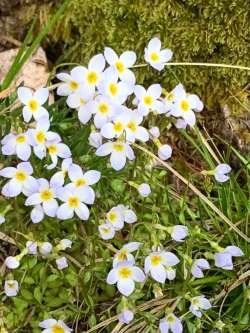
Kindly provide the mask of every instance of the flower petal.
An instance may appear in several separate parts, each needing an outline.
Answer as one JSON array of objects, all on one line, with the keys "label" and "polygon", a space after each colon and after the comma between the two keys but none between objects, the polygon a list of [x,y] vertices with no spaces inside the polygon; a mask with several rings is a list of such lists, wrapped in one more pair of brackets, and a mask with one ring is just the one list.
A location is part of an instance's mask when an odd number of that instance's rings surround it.
[{"label": "flower petal", "polygon": [[19,87],[17,90],[17,94],[19,99],[22,103],[26,105],[28,102],[32,97],[33,93],[31,89],[26,87]]},{"label": "flower petal", "polygon": [[41,88],[39,89],[35,92],[33,97],[38,101],[40,105],[43,105],[47,100],[49,96],[49,92],[48,88]]},{"label": "flower petal", "polygon": [[89,216],[89,210],[87,206],[83,203],[80,203],[78,207],[75,210],[76,213],[81,220],[88,220]]},{"label": "flower petal", "polygon": [[118,290],[119,290],[123,295],[128,296],[134,291],[135,285],[133,280],[131,279],[121,279],[123,280],[118,280],[117,285]]}]

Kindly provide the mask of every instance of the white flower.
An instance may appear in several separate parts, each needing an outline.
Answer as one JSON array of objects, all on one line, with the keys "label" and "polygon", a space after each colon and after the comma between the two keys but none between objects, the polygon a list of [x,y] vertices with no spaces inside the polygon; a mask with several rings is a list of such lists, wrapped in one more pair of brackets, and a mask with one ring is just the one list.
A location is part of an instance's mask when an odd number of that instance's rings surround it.
[{"label": "white flower", "polygon": [[68,267],[68,263],[66,258],[65,257],[61,257],[57,259],[56,260],[56,264],[58,269],[61,270],[62,270]]},{"label": "white flower", "polygon": [[48,112],[42,105],[47,101],[49,94],[49,92],[47,88],[41,88],[37,90],[33,93],[34,92],[30,89],[25,87],[20,87],[17,91],[18,97],[20,101],[24,104],[23,113],[23,117],[25,122],[29,122],[33,116],[36,121],[41,117],[45,117],[49,118],[49,116]]},{"label": "white flower", "polygon": [[133,93],[134,88],[134,84],[122,81],[118,82],[119,77],[117,72],[114,68],[110,67],[109,68],[105,70],[104,75],[103,81],[101,83],[99,87],[99,92],[102,94],[107,96],[113,104],[118,106],[122,104],[126,101],[127,97]]},{"label": "white flower", "polygon": [[109,142],[105,143],[98,148],[96,152],[97,157],[98,156],[105,156],[111,154],[110,161],[112,167],[117,171],[121,170],[125,165],[126,163],[126,157],[130,160],[134,160],[135,158],[134,152],[128,143],[120,141],[113,142],[109,141]]},{"label": "white flower", "polygon": [[139,140],[143,142],[145,142],[149,140],[149,134],[147,130],[144,127],[140,126],[141,122],[143,121],[143,117],[137,112],[136,111],[128,110],[127,113],[127,119],[125,124],[126,140],[133,143],[135,140]]},{"label": "white flower", "polygon": [[119,264],[118,263],[125,261],[132,262],[130,263],[135,264],[135,260],[133,255],[131,253],[137,250],[141,245],[141,243],[139,242],[132,242],[125,244],[115,255],[113,261],[113,267],[115,267]]},{"label": "white flower", "polygon": [[71,185],[73,184],[69,184],[62,188],[58,192],[58,198],[64,202],[57,211],[57,218],[62,220],[69,219],[73,218],[74,213],[82,220],[88,220],[89,216],[89,210],[86,204],[91,205],[93,204],[95,198],[95,194],[93,190],[88,186],[84,186],[77,188]]},{"label": "white flower", "polygon": [[50,252],[51,254],[51,252],[53,248],[52,244],[48,242],[43,242],[39,244],[38,243],[39,251],[43,256],[47,256]]},{"label": "white flower", "polygon": [[113,207],[106,215],[106,222],[112,225],[115,230],[121,230],[124,226],[124,218],[123,214],[119,208],[117,207]]},{"label": "white flower", "polygon": [[162,88],[160,84],[153,84],[146,90],[143,86],[139,85],[136,85],[134,91],[135,94],[139,102],[138,105],[138,111],[140,115],[145,116],[151,111],[155,111],[160,114],[164,112],[164,106],[162,102],[157,99],[161,96],[162,90]]},{"label": "white flower", "polygon": [[204,276],[203,270],[209,269],[210,267],[210,266],[207,260],[203,259],[195,259],[193,263],[191,268],[191,272],[194,277],[199,278],[203,278]]},{"label": "white flower", "polygon": [[128,118],[126,113],[121,113],[112,121],[114,122],[109,122],[103,125],[101,129],[101,132],[102,136],[109,139],[114,138],[119,138],[124,132],[126,124],[127,124]]},{"label": "white flower", "polygon": [[101,54],[97,54],[90,59],[88,66],[88,68],[82,66],[78,66],[73,69],[74,73],[75,81],[77,81],[84,84],[84,89],[90,92],[94,92],[97,86],[102,78],[103,72],[105,65],[105,60],[103,55]]},{"label": "white flower", "polygon": [[162,145],[161,144],[159,148],[158,149],[158,155],[160,159],[165,160],[169,159],[172,155],[172,149],[170,145],[166,144]]},{"label": "white flower", "polygon": [[137,221],[137,217],[134,211],[127,206],[120,204],[115,207],[118,208],[121,212],[123,216],[125,222],[129,224],[135,223]]},{"label": "white flower", "polygon": [[27,253],[30,254],[34,255],[37,254],[37,248],[38,246],[37,242],[33,241],[27,241],[26,244]]},{"label": "white flower", "polygon": [[101,95],[97,95],[95,99],[91,101],[86,105],[87,109],[87,111],[94,115],[94,123],[96,128],[101,128],[107,121],[111,120],[113,116],[115,113],[115,109],[113,105],[110,100],[105,96]]},{"label": "white flower", "polygon": [[143,183],[139,185],[137,189],[138,189],[139,194],[144,197],[145,197],[149,196],[151,192],[151,188],[150,188],[149,184],[145,183]]},{"label": "white flower", "polygon": [[181,320],[172,313],[170,313],[164,318],[160,320],[159,328],[161,333],[167,333],[171,331],[173,333],[182,333],[183,331],[183,324],[182,326]]},{"label": "white flower", "polygon": [[227,182],[225,181],[229,180],[229,176],[227,174],[232,170],[230,166],[227,164],[219,164],[214,170],[214,175],[215,179],[219,182]]},{"label": "white flower", "polygon": [[10,256],[6,258],[5,261],[5,265],[10,269],[14,269],[18,267],[19,267],[20,263],[20,261],[22,257],[18,256],[12,257],[14,256]]},{"label": "white flower", "polygon": [[92,112],[94,115],[94,121],[95,127],[99,129],[106,123],[111,120],[115,113],[115,108],[111,102],[111,100],[107,97],[103,95],[98,95],[94,100],[88,103],[89,112]]},{"label": "white flower", "polygon": [[188,228],[186,226],[180,225],[176,225],[174,226],[169,228],[170,234],[172,239],[176,241],[182,242],[184,238],[188,235]]},{"label": "white flower", "polygon": [[233,257],[239,257],[244,255],[244,254],[240,248],[236,246],[228,246],[220,252],[214,254],[215,264],[216,267],[222,268],[226,270],[232,270],[233,268],[232,256]]},{"label": "white flower", "polygon": [[67,249],[67,248],[71,248],[72,244],[72,241],[68,239],[62,239],[57,246],[57,248],[59,251],[63,251]]},{"label": "white flower", "polygon": [[199,310],[207,310],[211,308],[212,306],[208,299],[207,299],[202,295],[200,296],[198,296],[194,297],[190,300],[191,304],[189,308],[190,311],[196,316],[200,318],[202,316],[202,312]]},{"label": "white flower", "polygon": [[167,115],[171,115],[171,111],[175,101],[177,100],[179,90],[184,90],[184,88],[182,84],[180,82],[171,92],[167,93],[165,98],[164,99],[164,103],[166,110],[166,112],[169,114]]},{"label": "white flower", "polygon": [[150,128],[149,131],[149,132],[153,138],[159,138],[160,134],[160,132],[159,128],[155,126],[155,127]]},{"label": "white flower", "polygon": [[31,153],[31,149],[30,145],[31,143],[29,138],[28,133],[24,133],[16,135],[10,133],[3,138],[1,142],[3,146],[2,147],[2,151],[3,155],[8,155],[6,156],[14,155],[16,154],[18,158],[19,158],[24,161],[27,161],[30,157]]},{"label": "white flower", "polygon": [[93,189],[89,186],[95,184],[100,180],[101,174],[99,171],[93,170],[88,170],[87,172],[83,173],[83,171],[79,165],[73,164],[69,167],[68,171],[68,175],[70,179],[73,184],[74,188],[78,188],[85,187],[86,190],[92,193],[91,196],[93,196]]},{"label": "white flower", "polygon": [[47,169],[51,169],[55,168],[58,162],[58,157],[65,159],[71,157],[71,152],[68,146],[65,144],[61,142],[61,138],[59,137],[56,138],[56,139],[49,141],[46,142],[46,145],[47,149],[52,161],[52,164],[48,166],[47,165]]},{"label": "white flower", "polygon": [[70,73],[71,74],[65,73],[60,73],[55,76],[59,79],[59,80],[63,82],[57,89],[57,94],[60,96],[68,96],[74,93],[77,93],[83,84],[84,80],[84,78],[81,74],[81,69],[79,72],[79,66],[74,68],[73,68]]},{"label": "white flower", "polygon": [[62,186],[64,184],[65,180],[65,178],[68,174],[69,168],[71,167],[72,163],[72,158],[68,158],[63,160],[61,166],[61,170],[57,172],[51,177],[51,182],[52,180],[53,184],[57,184],[57,186]]},{"label": "white flower", "polygon": [[58,320],[58,321],[54,319],[48,319],[39,323],[39,327],[43,328],[44,330],[43,329],[42,333],[69,333],[73,331],[72,329],[71,329],[67,326],[65,324],[62,320]]},{"label": "white flower", "polygon": [[95,148],[99,148],[102,144],[102,136],[100,132],[91,132],[88,139],[89,145]]},{"label": "white flower", "polygon": [[145,52],[144,57],[146,61],[147,62],[154,68],[160,71],[164,68],[165,64],[170,60],[171,60],[173,54],[171,50],[169,49],[165,49],[161,50],[161,41],[156,37],[150,40],[147,48],[145,48]]},{"label": "white flower", "polygon": [[[38,212],[38,205],[41,205],[43,212],[47,215],[51,217],[55,217],[58,209],[57,194],[58,185],[51,180],[49,181],[43,178],[39,178],[41,179],[37,179],[38,187],[37,186],[37,191],[32,194],[26,199],[25,204],[27,206],[36,206],[35,209],[37,213],[42,213],[40,212],[42,211]],[[33,213],[34,215],[34,210]]]},{"label": "white flower", "polygon": [[92,100],[94,96],[94,92],[92,91],[87,90],[84,86],[80,86],[78,90],[77,91],[70,94],[67,98],[66,102],[69,107],[75,109],[79,110],[77,111],[84,110],[84,106],[91,100]]},{"label": "white flower", "polygon": [[12,297],[17,295],[19,290],[19,286],[18,281],[14,280],[6,280],[4,284],[4,291],[7,296]]},{"label": "white flower", "polygon": [[0,225],[4,223],[5,222],[5,218],[1,213],[0,215]]},{"label": "white flower", "polygon": [[131,67],[135,64],[136,60],[136,55],[134,52],[130,51],[126,51],[119,56],[121,57],[118,57],[114,50],[108,47],[106,47],[104,51],[104,55],[108,64],[114,68],[117,72],[121,80],[127,82],[135,83],[135,77],[134,73],[130,70],[128,69]]},{"label": "white flower", "polygon": [[145,265],[144,269],[146,274],[150,272],[153,279],[161,283],[165,283],[165,281],[167,277],[165,266],[174,266],[179,263],[179,260],[176,255],[170,252],[163,251],[159,251],[157,252],[153,252],[148,256],[145,259]]},{"label": "white flower", "polygon": [[49,140],[56,140],[56,139],[60,140],[60,136],[56,133],[49,131],[50,123],[48,118],[44,117],[42,117],[37,121],[36,128],[34,129],[29,129],[28,132],[29,138],[31,143],[34,148],[34,153],[39,159],[43,159],[46,155],[46,142]]},{"label": "white flower", "polygon": [[134,313],[130,310],[126,308],[118,315],[118,318],[119,322],[123,323],[124,324],[129,324],[134,318]]},{"label": "white flower", "polygon": [[17,165],[17,168],[11,167],[7,167],[1,170],[0,171],[0,176],[12,179],[6,183],[2,189],[2,194],[5,196],[10,197],[14,197],[18,196],[21,192],[27,195],[31,192],[36,189],[37,185],[37,181],[30,175],[33,173],[33,169],[30,163],[28,162],[22,162]]},{"label": "white flower", "polygon": [[[78,117],[79,121],[83,124],[87,124],[91,118],[92,116],[92,111],[91,107],[93,100],[94,93],[91,91],[86,90],[85,86],[83,87],[84,91],[85,92],[80,95],[81,96],[73,94],[68,97],[68,99],[75,99],[74,101],[70,101],[71,104],[69,105],[73,106],[77,106],[78,113]],[[78,100],[78,104],[77,102]]]},{"label": "white flower", "polygon": [[98,226],[99,234],[100,232],[100,237],[105,240],[108,240],[113,238],[115,234],[115,230],[113,226],[109,223],[105,223]]},{"label": "white flower", "polygon": [[145,276],[142,270],[141,269],[137,267],[132,265],[132,263],[124,261],[120,263],[108,273],[107,282],[109,284],[116,284],[117,282],[117,287],[118,289],[123,295],[128,296],[133,292],[135,288],[135,284],[134,281],[139,282],[144,282],[145,278]]},{"label": "white flower", "polygon": [[183,86],[179,84],[176,88],[175,95],[176,93],[176,99],[171,109],[171,110],[170,114],[176,117],[180,117],[184,119],[189,126],[194,126],[196,121],[196,119],[194,111],[198,112],[202,110],[203,108],[203,104],[199,98],[199,97],[193,94],[187,94]]}]

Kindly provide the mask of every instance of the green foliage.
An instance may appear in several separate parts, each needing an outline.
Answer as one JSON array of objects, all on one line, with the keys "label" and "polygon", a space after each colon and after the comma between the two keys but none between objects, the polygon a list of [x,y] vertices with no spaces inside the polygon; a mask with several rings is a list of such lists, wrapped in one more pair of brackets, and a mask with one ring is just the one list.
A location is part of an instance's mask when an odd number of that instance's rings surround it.
[{"label": "green foliage", "polygon": [[[172,49],[174,53],[173,61],[181,62],[188,61],[195,62],[200,61],[205,62],[235,64],[250,66],[249,58],[250,48],[249,38],[250,34],[249,15],[249,3],[244,0],[233,1],[223,0],[189,0],[185,1],[163,0],[72,0],[69,8],[56,30],[50,36],[50,40],[66,42],[66,50],[58,61],[73,61],[87,65],[90,57],[98,52],[102,52],[104,47],[109,46],[120,52],[131,49],[136,51],[139,58],[139,63],[144,62],[143,58],[144,48],[148,41],[155,36],[159,36],[164,46]],[[214,108],[217,102],[225,99],[227,90],[236,91],[244,86],[248,81],[248,73],[243,71],[223,69],[192,67],[172,67],[159,75],[156,71],[139,69],[137,75],[139,82],[145,84],[158,81],[161,76],[161,81],[168,89],[180,81],[190,90],[201,95],[207,107]]]},{"label": "green foliage", "polygon": [[[51,130],[59,133],[72,149],[74,161],[87,169],[96,169],[101,171],[103,179],[95,186],[96,200],[91,210],[90,220],[83,222],[76,218],[66,221],[46,217],[40,224],[32,224],[29,217],[30,209],[24,207],[24,196],[13,199],[0,198],[0,212],[5,211],[6,206],[12,205],[6,214],[7,222],[1,226],[1,231],[15,239],[18,247],[11,247],[3,242],[0,247],[3,259],[11,253],[16,255],[24,248],[27,236],[40,241],[49,241],[55,245],[62,237],[73,240],[73,248],[64,252],[69,261],[69,268],[60,272],[55,266],[54,257],[26,256],[18,269],[11,271],[7,270],[0,278],[2,284],[6,278],[14,278],[21,283],[20,293],[14,298],[8,298],[1,292],[0,317],[10,332],[25,333],[39,333],[38,323],[42,320],[50,317],[63,319],[69,326],[74,327],[76,332],[82,333],[116,314],[116,308],[120,303],[120,297],[115,287],[106,284],[106,277],[112,265],[113,253],[109,246],[119,249],[128,241],[141,241],[143,245],[135,260],[142,268],[144,259],[155,245],[159,245],[176,253],[181,260],[177,270],[177,278],[163,285],[159,285],[149,278],[142,289],[137,289],[129,298],[130,306],[136,309],[154,298],[158,291],[166,295],[157,301],[167,305],[168,299],[178,296],[183,296],[176,309],[176,313],[187,313],[189,304],[185,298],[187,294],[204,294],[213,301],[214,307],[200,320],[188,313],[183,318],[186,333],[207,332],[224,325],[224,332],[240,333],[248,331],[250,326],[248,307],[249,287],[244,279],[227,294],[228,288],[238,281],[238,277],[246,272],[248,268],[249,248],[246,243],[196,197],[184,187],[180,187],[168,172],[159,166],[152,167],[150,158],[136,150],[137,160],[127,164],[126,168],[120,172],[116,172],[107,165],[104,159],[96,157],[87,140],[90,127],[80,125],[74,112],[65,107],[65,99],[63,98],[48,108],[51,116]],[[193,158],[191,153],[187,164],[176,148],[172,164],[214,202],[243,232],[247,233],[250,209],[248,198],[250,183],[249,173],[246,164],[247,158],[229,147],[223,155],[227,163],[235,153],[242,160],[242,165],[238,172],[226,184],[217,184],[193,171],[203,165],[208,169],[215,163],[196,132],[188,132],[185,136],[195,154]],[[190,266],[184,257],[198,258],[204,256],[211,260],[211,248],[207,239],[217,242],[222,246],[234,244],[240,247],[246,255],[242,258],[235,258],[236,271],[227,271],[213,268],[205,273],[205,278],[194,280],[190,274]],[[98,234],[98,226],[108,210],[119,203],[130,205],[137,212],[138,222],[132,225],[128,225],[110,241],[102,241]],[[145,311],[138,311],[134,325],[144,323],[145,332],[156,332],[159,319],[164,316],[164,307],[160,310],[154,304]],[[184,243],[173,243],[164,228],[180,223],[189,227],[189,236]],[[17,131],[23,123],[21,116],[21,107],[1,117],[3,135],[7,133],[11,122],[12,129]],[[136,190],[129,185],[128,180],[132,180],[138,183],[149,182],[153,193],[144,199],[139,196]],[[44,169],[44,163],[32,156],[31,162],[35,170],[34,176],[49,178],[52,173]],[[15,157],[0,157],[0,164],[5,167],[16,164]],[[115,321],[101,329],[97,328],[94,332],[110,333],[117,323]],[[159,125],[164,136],[168,137],[167,121],[163,119]],[[0,113],[14,100],[12,96],[0,104]],[[225,296],[225,300],[219,321],[218,310]],[[159,118],[151,118],[150,125],[159,124]],[[130,331],[134,333],[138,330],[132,327]],[[1,178],[0,187],[6,182]],[[225,294],[218,297],[223,289]],[[180,130],[179,135],[186,133]]]}]

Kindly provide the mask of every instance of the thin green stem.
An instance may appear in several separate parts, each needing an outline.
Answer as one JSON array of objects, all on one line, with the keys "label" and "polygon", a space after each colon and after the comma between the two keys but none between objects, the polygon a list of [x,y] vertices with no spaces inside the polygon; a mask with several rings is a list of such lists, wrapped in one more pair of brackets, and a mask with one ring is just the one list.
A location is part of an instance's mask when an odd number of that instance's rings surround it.
[{"label": "thin green stem", "polygon": [[[238,65],[234,65],[218,63],[213,63],[187,62],[168,62],[164,65],[167,66],[198,66],[207,67],[226,68],[235,69],[246,70],[250,71],[250,67],[242,66]],[[148,66],[148,64],[140,64],[133,66],[133,68],[139,68]]]}]

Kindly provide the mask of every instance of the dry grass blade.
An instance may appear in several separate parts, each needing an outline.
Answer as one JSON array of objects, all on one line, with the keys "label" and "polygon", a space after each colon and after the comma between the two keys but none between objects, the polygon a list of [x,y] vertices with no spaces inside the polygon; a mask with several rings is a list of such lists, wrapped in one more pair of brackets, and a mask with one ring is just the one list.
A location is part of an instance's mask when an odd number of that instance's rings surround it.
[{"label": "dry grass blade", "polygon": [[14,239],[8,236],[2,232],[0,232],[0,240],[7,242],[13,245],[16,245],[16,243]]}]

